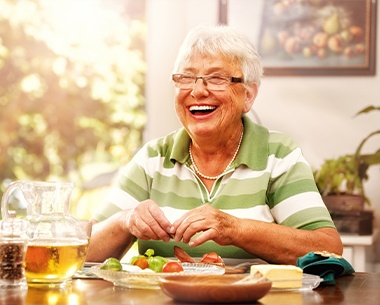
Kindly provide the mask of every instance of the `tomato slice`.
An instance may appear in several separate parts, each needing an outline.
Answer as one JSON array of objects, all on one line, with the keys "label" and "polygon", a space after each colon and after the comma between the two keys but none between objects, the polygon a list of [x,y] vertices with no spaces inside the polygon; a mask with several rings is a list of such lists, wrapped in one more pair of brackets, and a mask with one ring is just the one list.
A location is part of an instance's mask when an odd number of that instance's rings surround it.
[{"label": "tomato slice", "polygon": [[211,252],[204,254],[202,258],[201,263],[209,264],[218,263],[223,263],[223,261],[221,257],[215,252]]},{"label": "tomato slice", "polygon": [[163,272],[179,272],[184,271],[184,270],[181,264],[177,262],[173,261],[169,261],[163,266],[162,271]]}]

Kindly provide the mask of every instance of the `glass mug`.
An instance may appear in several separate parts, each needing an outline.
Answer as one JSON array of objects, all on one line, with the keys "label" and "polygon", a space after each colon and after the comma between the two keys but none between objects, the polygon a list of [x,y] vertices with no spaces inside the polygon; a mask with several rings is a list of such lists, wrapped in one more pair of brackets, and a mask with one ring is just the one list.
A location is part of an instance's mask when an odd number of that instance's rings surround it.
[{"label": "glass mug", "polygon": [[62,287],[70,283],[73,275],[84,266],[88,250],[91,233],[92,225],[91,221],[85,220],[78,220],[71,216],[69,212],[69,198],[73,189],[73,183],[61,182],[17,181],[9,185],[4,194],[1,203],[1,211],[3,219],[11,218],[11,213],[8,209],[11,194],[17,190],[21,191],[22,197],[26,201],[27,213],[25,219],[28,223],[27,235],[28,235],[28,245],[25,258],[25,273],[28,286],[37,286]]},{"label": "glass mug", "polygon": [[26,234],[27,226],[27,222],[22,219],[9,218],[9,219],[0,220],[0,291],[9,290],[23,290],[27,289],[27,286],[25,274],[25,257],[28,238]]}]

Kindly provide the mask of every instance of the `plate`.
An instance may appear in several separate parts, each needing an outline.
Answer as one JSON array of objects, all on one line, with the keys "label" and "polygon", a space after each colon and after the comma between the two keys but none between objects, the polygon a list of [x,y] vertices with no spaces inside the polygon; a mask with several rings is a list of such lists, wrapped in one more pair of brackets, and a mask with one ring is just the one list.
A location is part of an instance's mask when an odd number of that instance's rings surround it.
[{"label": "plate", "polygon": [[120,286],[129,288],[150,289],[160,289],[159,283],[159,279],[169,276],[178,277],[189,275],[221,275],[225,273],[225,269],[221,267],[214,265],[191,263],[181,263],[182,266],[185,272],[171,273],[158,273],[146,271],[134,271],[135,267],[128,264],[123,264],[123,271],[118,271],[104,270],[100,269],[100,265],[90,267],[91,272],[97,276],[107,281],[111,282],[116,286]]},{"label": "plate", "polygon": [[272,281],[272,287],[271,291],[303,291],[312,290],[318,287],[323,280],[324,279],[316,275],[313,275],[304,273],[302,279],[302,287],[295,288],[287,287],[279,288],[278,285],[285,286],[291,282],[289,281]]},{"label": "plate", "polygon": [[247,281],[238,282],[247,277],[247,275],[237,274],[226,274],[224,275],[199,275],[169,276],[160,278],[160,287],[164,293],[176,301],[192,303],[230,303],[255,302],[267,294],[270,290],[272,284],[270,280],[264,279],[260,283]]}]

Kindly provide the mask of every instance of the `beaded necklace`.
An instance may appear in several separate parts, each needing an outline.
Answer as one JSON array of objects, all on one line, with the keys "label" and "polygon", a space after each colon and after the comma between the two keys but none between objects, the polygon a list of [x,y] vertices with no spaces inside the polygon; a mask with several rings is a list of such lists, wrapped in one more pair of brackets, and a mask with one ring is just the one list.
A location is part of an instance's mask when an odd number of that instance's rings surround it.
[{"label": "beaded necklace", "polygon": [[240,138],[239,143],[235,152],[232,158],[222,173],[216,176],[209,176],[202,173],[200,171],[196,165],[191,150],[191,148],[192,146],[190,142],[189,149],[189,153],[192,164],[196,173],[201,177],[208,180],[216,180],[223,176],[226,171],[228,170],[232,163],[235,159],[239,151],[243,137],[244,131],[244,125],[243,128]]}]

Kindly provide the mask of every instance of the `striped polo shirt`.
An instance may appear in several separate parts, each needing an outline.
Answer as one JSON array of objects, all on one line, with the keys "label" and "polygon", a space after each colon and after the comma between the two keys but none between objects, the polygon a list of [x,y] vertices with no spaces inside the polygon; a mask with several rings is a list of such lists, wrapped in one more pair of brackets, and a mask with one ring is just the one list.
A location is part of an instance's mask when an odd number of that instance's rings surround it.
[{"label": "striped polo shirt", "polygon": [[[301,150],[289,136],[271,131],[260,125],[254,123],[247,117],[243,115],[244,134],[239,153],[234,161],[224,175],[216,181],[210,193],[192,169],[188,150],[190,142],[190,138],[184,127],[166,136],[146,143],[143,147],[125,167],[121,168],[117,182],[110,192],[107,203],[99,207],[92,217],[96,220],[101,221],[121,210],[133,208],[143,200],[152,199],[160,206],[168,219],[172,223],[187,211],[206,203],[225,212],[240,218],[252,219],[279,224],[295,228],[310,230],[325,227],[335,227],[318,191],[314,181],[312,170],[302,154]],[[146,249],[153,248],[156,255],[173,257],[173,245],[179,245],[195,258],[209,252],[214,251],[224,258],[253,258],[254,256],[235,246],[222,246],[210,241],[194,248],[189,247],[183,243],[139,240],[139,252],[144,253]]]}]

